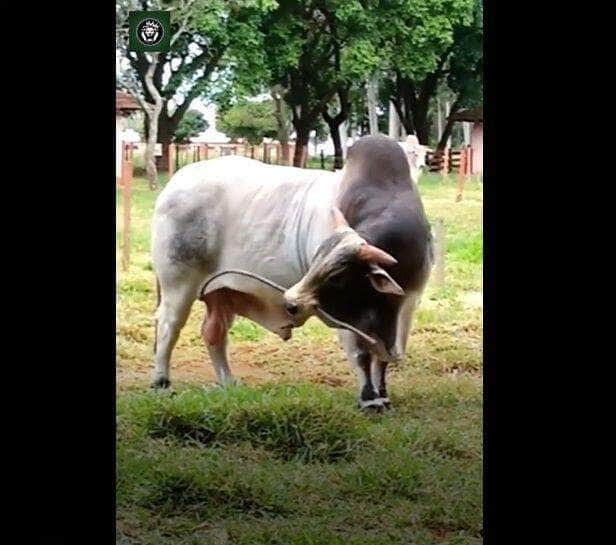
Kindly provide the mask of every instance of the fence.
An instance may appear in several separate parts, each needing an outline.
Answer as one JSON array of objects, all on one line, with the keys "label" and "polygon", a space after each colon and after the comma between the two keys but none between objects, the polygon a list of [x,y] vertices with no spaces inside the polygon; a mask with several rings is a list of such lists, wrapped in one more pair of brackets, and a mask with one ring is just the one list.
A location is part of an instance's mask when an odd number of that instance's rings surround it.
[{"label": "fence", "polygon": [[[287,147],[288,153],[287,159],[283,161],[283,152],[282,145],[278,143],[264,143],[254,146],[247,143],[192,143],[188,144],[173,144],[162,146],[158,144],[157,164],[159,171],[169,172],[170,175],[187,164],[199,161],[216,158],[228,155],[239,155],[272,164],[287,165],[292,165],[293,157],[295,150],[295,145],[290,143]],[[145,167],[145,143],[134,144],[135,154],[135,164],[139,167]]]},{"label": "fence", "polygon": [[[169,166],[168,171],[170,176],[180,168],[190,163],[228,155],[240,155],[268,163],[292,165],[295,144],[288,144],[288,159],[283,162],[282,146],[278,143],[266,143],[256,146],[234,143],[172,144],[162,149],[167,155],[163,163]],[[457,171],[457,180],[455,202],[462,201],[464,182],[470,175],[470,167],[472,159],[471,147],[458,150],[447,149],[442,151],[427,150],[426,163],[430,172],[437,172],[446,177],[450,172]],[[134,149],[140,151],[140,146],[129,143],[122,143],[121,177],[116,181],[122,192],[123,214],[122,269],[127,271],[130,258],[130,229],[131,183],[133,172]],[[437,239],[443,239],[442,224],[437,229]],[[443,258],[439,256],[440,270],[444,269]],[[443,282],[443,273],[438,271],[439,283]],[[321,151],[321,163],[323,168],[324,155]]]},{"label": "fence", "polygon": [[122,191],[123,222],[122,231],[122,269],[127,271],[130,259],[130,220],[131,198],[131,189],[133,173],[133,144],[122,143],[121,175],[117,182]]},{"label": "fence", "polygon": [[441,151],[428,150],[426,156],[426,163],[430,172],[434,172],[444,174],[451,172],[459,172],[460,168],[460,164],[463,156],[465,156],[465,164],[464,175],[470,175],[470,170],[472,149],[468,147],[461,149],[455,149],[447,148]]}]

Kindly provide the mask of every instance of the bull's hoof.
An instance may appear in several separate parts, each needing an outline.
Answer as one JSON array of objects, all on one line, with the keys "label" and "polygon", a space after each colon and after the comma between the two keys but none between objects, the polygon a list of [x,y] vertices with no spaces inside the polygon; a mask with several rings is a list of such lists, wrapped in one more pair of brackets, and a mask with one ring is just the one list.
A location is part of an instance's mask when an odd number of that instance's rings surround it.
[{"label": "bull's hoof", "polygon": [[382,398],[377,398],[370,400],[360,400],[358,404],[359,408],[365,413],[381,413],[385,410],[385,406],[383,402]]},{"label": "bull's hoof", "polygon": [[228,378],[224,380],[219,380],[214,383],[214,386],[220,388],[233,388],[239,386],[240,386],[241,383],[240,383],[239,379],[233,378]]},{"label": "bull's hoof", "polygon": [[169,379],[165,377],[157,377],[152,381],[150,386],[154,389],[166,389],[170,387],[171,383]]}]

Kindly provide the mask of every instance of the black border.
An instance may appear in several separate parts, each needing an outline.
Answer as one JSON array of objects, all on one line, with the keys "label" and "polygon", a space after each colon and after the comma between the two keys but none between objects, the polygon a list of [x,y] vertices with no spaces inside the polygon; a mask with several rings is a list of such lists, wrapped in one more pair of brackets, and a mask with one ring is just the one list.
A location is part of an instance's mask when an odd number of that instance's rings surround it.
[{"label": "black border", "polygon": [[[5,393],[15,398],[5,416],[5,450],[16,459],[4,469],[15,490],[6,496],[16,513],[5,517],[15,523],[16,543],[36,542],[54,545],[69,543],[114,543],[115,530],[115,183],[115,162],[111,144],[115,139],[115,36],[104,16],[87,16],[88,25],[75,24],[75,20],[52,9],[40,15],[55,29],[55,47],[32,64],[22,63],[23,74],[15,75],[15,92],[27,107],[25,130],[13,138],[28,143],[33,127],[50,135],[41,143],[11,146],[6,158],[18,168],[5,185],[5,260],[6,342],[15,352],[5,357],[5,372],[17,375],[7,380]],[[578,255],[580,246],[569,233],[581,222],[574,207],[584,195],[572,189],[571,171],[545,173],[545,158],[563,153],[563,141],[570,142],[571,128],[559,128],[547,113],[561,111],[553,99],[557,82],[532,78],[551,69],[539,44],[548,40],[543,23],[535,22],[538,13],[502,3],[484,5],[484,150],[484,543],[530,543],[537,534],[528,526],[540,520],[546,511],[545,474],[561,458],[544,454],[546,432],[553,429],[557,415],[544,411],[550,392],[561,387],[556,379],[564,373],[568,338],[577,320],[569,297],[558,306],[559,295],[549,291],[562,275],[571,275],[571,263],[562,256]],[[546,335],[550,325],[560,318],[565,327],[558,331],[564,350],[557,354]],[[569,216],[560,229],[544,230],[550,213],[562,207]],[[524,141],[537,153],[524,154],[523,167],[514,159]],[[108,36],[109,42],[92,40],[92,24],[102,25],[96,36]],[[550,254],[555,232],[566,240]],[[115,5],[109,2],[110,16],[115,27]],[[554,542],[556,528],[552,525],[548,542]],[[558,270],[543,272],[554,261]]]},{"label": "black border", "polygon": [[[108,19],[103,8],[95,16],[67,17],[67,10],[39,7],[39,16],[54,28],[54,45],[44,52],[37,47],[19,59],[20,71],[12,73],[11,88],[15,98],[8,103],[21,117],[8,158],[14,167],[5,195],[4,270],[10,282],[5,284],[6,347],[14,350],[3,358],[7,373],[6,394],[13,397],[5,412],[4,450],[12,459],[3,469],[12,491],[5,491],[6,512],[4,534],[13,534],[12,543],[39,543],[48,545],[114,543],[115,524],[115,411],[115,164],[112,143],[115,136],[115,33],[108,27],[115,24],[115,4],[109,3]],[[32,133],[44,136],[33,143]]]}]

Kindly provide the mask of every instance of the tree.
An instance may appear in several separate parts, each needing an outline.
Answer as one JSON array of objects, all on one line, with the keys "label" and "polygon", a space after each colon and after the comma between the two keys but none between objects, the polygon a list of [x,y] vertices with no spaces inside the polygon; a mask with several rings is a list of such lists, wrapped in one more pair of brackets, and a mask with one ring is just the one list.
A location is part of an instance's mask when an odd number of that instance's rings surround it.
[{"label": "tree", "polygon": [[379,131],[378,125],[377,108],[378,81],[375,74],[366,82],[366,99],[368,111],[369,129],[371,135],[377,135]]},{"label": "tree", "polygon": [[174,137],[174,143],[184,143],[189,142],[189,139],[198,135],[209,127],[209,124],[200,111],[196,110],[190,110],[184,115],[177,128]]},{"label": "tree", "polygon": [[[460,26],[456,29],[454,40],[456,47],[449,62],[449,68],[446,83],[456,97],[450,110],[450,116],[461,109],[473,106],[483,101],[483,15],[481,2],[476,2],[473,14],[473,23],[469,26]],[[448,119],[436,149],[444,149],[452,131],[454,122]]]},{"label": "tree", "polygon": [[274,114],[277,125],[277,130],[276,139],[281,143],[282,158],[283,164],[288,164],[289,156],[289,144],[288,144],[292,127],[290,114],[284,100],[284,89],[279,85],[274,85],[270,91],[274,106]]},{"label": "tree", "polygon": [[[153,161],[153,147],[156,142],[161,142],[164,149],[170,143],[180,122],[194,99],[204,95],[211,87],[211,76],[218,73],[218,93],[227,85],[248,89],[256,85],[253,75],[263,73],[263,50],[258,29],[262,14],[275,7],[275,1],[269,0],[117,0],[117,42],[122,60],[118,77],[121,85],[137,97],[147,115],[146,130],[148,137],[148,178],[155,181],[156,167]],[[171,50],[167,53],[137,53],[128,51],[127,28],[128,12],[134,10],[155,10],[166,9],[171,10]]]},{"label": "tree", "polygon": [[380,4],[377,15],[380,20],[379,48],[386,62],[384,82],[385,88],[407,133],[416,135],[422,144],[427,144],[430,126],[428,114],[431,100],[435,95],[439,84],[449,73],[451,57],[460,46],[460,39],[464,34],[463,30],[473,24],[477,0],[444,0],[437,2],[433,0],[391,0]]},{"label": "tree", "polygon": [[225,111],[220,115],[219,122],[219,127],[225,134],[233,139],[242,138],[246,139],[251,145],[257,145],[261,143],[265,137],[275,137],[279,130],[272,101],[266,101],[262,102],[247,102],[238,104]]},{"label": "tree", "polygon": [[[338,133],[337,128],[346,118],[344,95],[348,90],[348,86],[358,72],[363,76],[363,67],[377,59],[376,51],[369,55],[364,54],[375,49],[366,30],[366,11],[360,2],[344,0],[280,0],[278,8],[265,15],[261,28],[264,35],[265,49],[269,52],[266,61],[270,83],[284,88],[284,98],[291,111],[292,122],[296,135],[296,148],[293,162],[295,166],[304,166],[310,133],[316,127],[319,116],[327,117],[332,136]],[[338,105],[338,111],[330,111]],[[331,102],[337,96],[337,102]]]}]

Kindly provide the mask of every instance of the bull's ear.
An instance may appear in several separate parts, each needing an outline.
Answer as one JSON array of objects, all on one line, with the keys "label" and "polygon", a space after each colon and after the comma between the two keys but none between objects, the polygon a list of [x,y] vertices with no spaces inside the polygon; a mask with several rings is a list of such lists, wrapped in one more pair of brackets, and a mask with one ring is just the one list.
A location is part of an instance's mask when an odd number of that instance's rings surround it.
[{"label": "bull's ear", "polygon": [[360,261],[376,264],[387,265],[393,265],[397,264],[397,260],[392,256],[386,252],[375,246],[366,243],[360,245],[357,256]]},{"label": "bull's ear", "polygon": [[331,208],[332,217],[335,230],[344,229],[349,227],[349,225],[341,210],[335,206]]},{"label": "bull's ear", "polygon": [[368,276],[374,288],[379,292],[403,296],[404,292],[397,282],[383,269],[377,265],[371,265]]}]

